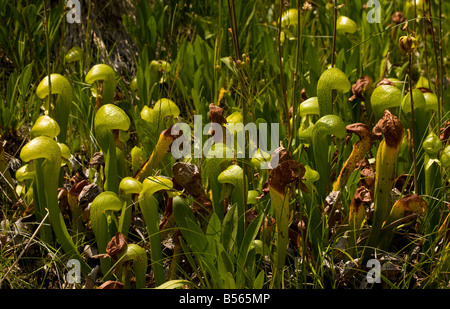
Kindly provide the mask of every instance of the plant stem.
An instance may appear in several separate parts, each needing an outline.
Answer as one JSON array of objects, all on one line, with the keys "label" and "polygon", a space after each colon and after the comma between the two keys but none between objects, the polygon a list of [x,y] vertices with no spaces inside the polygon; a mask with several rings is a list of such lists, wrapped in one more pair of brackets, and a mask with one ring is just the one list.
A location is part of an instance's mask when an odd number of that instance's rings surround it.
[{"label": "plant stem", "polygon": [[[44,159],[36,159],[34,164],[35,166],[36,175],[35,179],[33,183],[34,206],[34,210],[37,220],[43,220],[44,215],[45,211],[46,202],[45,193],[45,182],[43,181],[44,177],[42,166]],[[48,243],[52,243],[53,241],[52,228],[50,224],[49,219],[47,219],[40,234],[42,240]]]},{"label": "plant stem", "polygon": [[397,157],[399,150],[400,150],[404,127],[397,117],[392,115],[387,108],[384,114],[375,127],[376,131],[382,131],[384,136],[378,147],[376,157],[376,170],[377,174],[375,179],[374,194],[374,210],[371,230],[367,240],[363,255],[364,261],[367,261],[375,248],[380,248],[380,237],[381,229],[391,210],[391,192]]},{"label": "plant stem", "polygon": [[413,1],[414,5],[414,16],[413,31],[415,34],[416,30],[416,26],[417,10],[417,2],[415,0]]},{"label": "plant stem", "polygon": [[414,103],[412,89],[413,91],[412,80],[412,52],[410,52],[409,55],[409,74],[410,86],[411,108],[411,143],[413,164],[414,174],[414,189],[417,193],[418,188],[419,188],[418,184],[417,165],[416,157],[415,128],[415,123],[414,118],[415,120],[414,111]]},{"label": "plant stem", "polygon": [[[222,0],[219,0],[218,3],[219,10],[218,13],[218,18],[217,35],[215,40],[214,51],[214,65],[220,67],[220,53],[222,41],[223,32],[222,29],[223,28],[222,23]],[[219,79],[218,75],[218,70],[214,70],[214,80],[218,80]],[[214,94],[217,95],[218,90],[221,86],[217,84],[217,88],[213,89],[215,90]],[[220,103],[217,99],[217,106]]]},{"label": "plant stem", "polygon": [[283,10],[283,1],[280,1],[280,19],[278,27],[277,46],[279,62],[280,74],[282,92],[283,96],[283,100],[285,112],[285,119],[287,128],[288,136],[288,140],[292,139],[291,138],[290,125],[289,126],[288,114],[289,110],[287,104],[287,93],[286,93],[284,77],[282,61],[281,42],[281,21]]},{"label": "plant stem", "polygon": [[241,60],[241,55],[239,45],[239,39],[237,31],[236,16],[235,11],[234,0],[226,0],[228,1],[228,5],[229,19],[231,24],[232,34],[232,35],[234,46],[236,57],[237,60]]},{"label": "plant stem", "polygon": [[[229,0],[228,0],[230,19],[232,26],[232,35],[234,42],[235,52],[237,61],[242,61],[242,56],[239,43],[238,27],[237,26],[235,6],[234,0],[231,0],[231,5]],[[248,112],[247,111],[247,106],[243,96],[241,96],[242,106],[243,120],[243,124],[246,125],[247,123]],[[241,87],[243,91],[246,89],[245,84],[245,79],[242,72],[241,67],[238,67],[238,71],[240,80]]]},{"label": "plant stem", "polygon": [[45,31],[46,47],[47,65],[48,84],[49,88],[49,94],[48,98],[49,102],[49,109],[51,108],[52,104],[52,94],[51,96],[52,90],[51,85],[51,81],[50,74],[51,76],[50,56],[50,46],[49,39],[48,26],[48,22],[47,7],[46,0],[43,1],[44,9],[44,25]]},{"label": "plant stem", "polygon": [[429,23],[430,21],[431,30],[433,45],[435,62],[436,70],[436,76],[437,74],[435,86],[436,86],[436,94],[438,102],[437,121],[438,125],[437,129],[439,133],[439,129],[441,121],[441,98],[444,99],[438,94],[442,93],[442,85],[440,85],[440,81],[441,79],[439,76],[441,71],[440,71],[439,67],[437,50],[436,43],[435,44],[436,40],[433,24],[431,17],[432,16],[431,7],[431,0],[429,0],[428,3]]},{"label": "plant stem", "polygon": [[142,212],[147,229],[151,251],[152,268],[154,273],[155,281],[158,286],[165,282],[165,275],[163,265],[163,259],[161,247],[161,242],[160,231],[158,221],[159,216],[158,211],[158,203],[154,196],[144,197],[146,196],[140,198],[140,208]]},{"label": "plant stem", "polygon": [[[409,90],[411,101],[410,100],[411,110],[411,145],[413,165],[413,180],[414,190],[417,194],[419,188],[418,181],[417,167],[416,150],[416,146],[415,117],[414,104],[413,95],[413,91],[412,68],[412,64],[413,58],[412,54],[413,52],[412,50],[408,52],[409,67],[408,65],[409,81]],[[407,35],[409,35],[409,28],[407,23],[406,28]],[[416,6],[414,0],[414,7]]]},{"label": "plant stem", "polygon": [[83,60],[83,73],[85,72],[84,69],[90,65],[90,59],[89,40],[90,24],[91,4],[91,0],[89,0],[88,7],[88,11],[86,19],[86,24],[85,43],[85,48],[84,46],[85,52],[85,56]]},{"label": "plant stem", "polygon": [[292,140],[295,140],[295,135],[297,130],[296,127],[296,119],[297,101],[296,103],[297,98],[296,93],[297,95],[297,83],[299,75],[298,72],[300,53],[301,28],[301,9],[302,5],[300,0],[297,0],[297,38],[296,47],[295,62],[295,66],[293,82],[293,99],[292,104],[293,108],[292,117],[292,134],[288,137],[290,137],[287,149],[289,153],[289,151],[291,146]]},{"label": "plant stem", "polygon": [[336,41],[337,23],[337,0],[334,0],[334,16],[333,33],[333,37],[331,61],[331,67],[334,67],[335,63],[335,59]]},{"label": "plant stem", "polygon": [[[424,50],[425,68],[427,76],[428,82],[428,88],[431,89],[431,85],[429,69],[428,60],[428,55],[426,38],[427,28],[427,20],[425,17],[423,20],[423,32]],[[425,14],[425,2],[426,1],[422,2],[422,9]],[[428,19],[429,21],[429,17],[428,15]]]},{"label": "plant stem", "polygon": [[[236,14],[234,0],[228,0],[228,5],[229,17],[232,28],[232,35],[234,43],[235,52],[237,61],[242,62],[242,56],[239,45],[239,38],[236,19]],[[247,106],[244,96],[241,96],[242,105],[243,125],[245,126],[247,123],[247,119],[248,115]],[[243,74],[241,67],[239,65],[238,70],[238,74],[240,81],[240,85],[243,93],[246,92],[248,93],[247,89],[245,85],[246,80]],[[244,171],[243,184],[241,185],[246,186],[245,182],[246,176],[248,172],[248,168],[247,168],[245,163],[240,165]],[[245,145],[248,145],[248,132],[245,132]],[[244,206],[246,203],[247,197],[244,193]],[[244,161],[246,160],[247,156],[246,153]]]},{"label": "plant stem", "polygon": [[[36,59],[35,54],[35,50],[33,47],[31,37],[26,19],[24,15],[24,10],[22,2],[21,5],[21,14],[25,28],[28,37],[28,41],[30,48],[31,55],[33,59]],[[40,76],[39,71],[37,65],[37,61],[34,61],[34,68],[36,72],[37,79],[40,80]],[[45,2],[44,0],[44,4],[45,6]]]},{"label": "plant stem", "polygon": [[[444,106],[445,105],[443,92],[444,78],[443,71],[444,65],[443,61],[442,36],[442,9],[441,0],[438,1],[439,21],[439,41],[440,61],[441,62],[440,69],[440,83],[441,83],[439,88],[440,90],[440,95],[442,102],[442,106]],[[438,131],[441,124],[441,107],[439,103],[438,104]]]},{"label": "plant stem", "polygon": [[111,191],[117,193],[119,185],[117,164],[116,147],[112,135],[109,131],[104,133],[110,135],[109,141],[110,141],[104,157],[105,157],[105,174],[104,191]]},{"label": "plant stem", "polygon": [[275,241],[276,245],[275,258],[275,268],[273,271],[273,276],[272,287],[277,288],[281,288],[283,270],[285,263],[287,248],[289,240],[288,236],[289,218],[289,200],[287,196],[271,188],[270,193],[271,199],[274,206],[276,219],[277,220]]}]

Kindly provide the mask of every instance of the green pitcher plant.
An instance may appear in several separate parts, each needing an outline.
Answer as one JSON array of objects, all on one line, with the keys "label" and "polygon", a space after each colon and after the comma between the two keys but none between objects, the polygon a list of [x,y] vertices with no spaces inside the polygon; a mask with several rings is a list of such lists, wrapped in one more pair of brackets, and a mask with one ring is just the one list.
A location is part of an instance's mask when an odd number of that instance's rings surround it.
[{"label": "green pitcher plant", "polygon": [[345,137],[346,133],[346,127],[344,121],[339,116],[333,115],[327,115],[320,118],[315,124],[304,131],[298,136],[300,140],[310,141],[312,148],[312,160],[314,163],[314,167],[320,175],[320,178],[317,183],[317,189],[320,201],[323,201],[330,190],[331,190],[330,179],[326,176],[330,174],[330,163],[329,159],[330,155],[331,135],[333,135],[337,138],[341,139]]},{"label": "green pitcher plant", "polygon": [[370,98],[370,102],[373,113],[374,119],[379,119],[382,117],[385,110],[388,109],[394,114],[398,115],[398,109],[401,105],[402,101],[402,91],[392,83],[386,84],[378,85],[373,91]]},{"label": "green pitcher plant", "polygon": [[151,258],[152,262],[151,266],[155,277],[155,281],[157,285],[163,284],[166,280],[163,265],[163,259],[161,245],[161,240],[159,222],[158,202],[154,195],[159,191],[168,191],[172,189],[174,183],[169,178],[160,176],[150,176],[143,181],[142,186],[142,190],[139,195],[139,205],[147,228],[151,252]]},{"label": "green pitcher plant", "polygon": [[358,257],[357,240],[361,233],[361,230],[366,219],[366,212],[365,203],[370,203],[373,198],[371,191],[364,186],[360,186],[356,190],[351,202],[349,209],[348,216],[348,233],[347,237],[346,250],[349,255],[354,258]]},{"label": "green pitcher plant", "polygon": [[[38,172],[36,171],[34,162],[36,161],[38,166],[42,166],[43,159],[37,159],[23,165],[16,171],[15,176],[19,184],[15,191],[21,190],[18,192],[19,196],[23,195],[23,199],[27,205],[33,203],[33,207],[34,213],[38,222],[41,222],[45,216],[45,209],[46,201],[44,192],[45,192],[44,182],[43,181],[42,168],[38,168]],[[40,236],[43,241],[53,243],[53,231],[50,224],[45,224],[41,227]],[[49,223],[49,218],[44,222]],[[40,181],[37,180],[39,177]]]},{"label": "green pitcher plant", "polygon": [[[117,84],[117,82],[114,69],[108,65],[104,64],[98,64],[93,66],[90,70],[86,75],[85,79],[86,83],[90,84],[94,84],[95,82],[102,81],[102,90],[101,94],[102,100],[102,105],[108,104],[112,104],[114,101],[114,97],[115,91]],[[101,106],[96,106],[97,111]]]},{"label": "green pitcher plant", "polygon": [[229,164],[230,159],[226,156],[227,151],[233,151],[224,144],[222,143],[215,143],[211,148],[206,155],[202,165],[203,172],[202,175],[202,179],[208,193],[211,197],[211,199],[214,211],[221,221],[225,215],[224,202],[222,196],[222,184],[218,178],[222,172]]},{"label": "green pitcher plant", "polygon": [[140,289],[145,288],[145,277],[147,272],[148,264],[147,254],[144,248],[136,244],[128,244],[126,238],[121,232],[117,232],[111,239],[108,244],[106,250],[106,254],[100,255],[101,258],[110,258],[115,262],[114,264],[117,275],[121,280],[125,288],[130,288],[130,282],[131,280],[130,275],[131,271],[130,266],[130,261],[132,261],[136,284],[136,288]]},{"label": "green pitcher plant", "polygon": [[[36,176],[36,180],[33,183],[33,193],[34,199],[33,199],[36,218],[40,221],[42,220],[45,214],[45,206],[47,202],[44,192],[45,192],[45,184],[43,180],[44,176],[42,166],[45,159],[41,158],[37,158],[33,160],[34,164],[28,164],[33,166],[34,172],[32,173]],[[38,118],[32,128],[31,127],[30,135],[33,139],[39,136],[46,136],[52,139],[56,137],[60,132],[60,128],[57,122],[49,116],[43,115]],[[51,227],[45,224],[42,228],[41,237],[45,240],[52,241],[53,237]]]},{"label": "green pitcher plant", "polygon": [[118,162],[116,152],[116,146],[114,136],[112,130],[120,130],[127,131],[130,126],[130,120],[127,114],[119,107],[113,104],[103,104],[98,110],[94,118],[95,131],[98,142],[105,158],[105,176],[104,187],[105,191],[111,191],[118,193],[119,180],[118,173]]},{"label": "green pitcher plant", "polygon": [[394,234],[394,230],[395,226],[392,226],[396,221],[400,219],[404,216],[406,212],[413,213],[418,215],[422,215],[428,211],[428,205],[424,199],[420,196],[416,194],[411,194],[401,198],[395,202],[388,217],[381,227],[383,227],[382,240],[382,244],[387,248],[389,244],[392,240]]},{"label": "green pitcher plant", "polygon": [[353,133],[359,136],[360,140],[353,145],[352,151],[350,155],[347,159],[342,168],[336,181],[333,186],[333,191],[339,191],[345,186],[350,175],[354,170],[358,162],[360,162],[371,148],[373,144],[374,140],[379,137],[373,134],[367,125],[362,123],[357,123],[346,126],[347,133]]},{"label": "green pitcher plant", "polygon": [[272,287],[280,287],[280,283],[283,276],[283,268],[285,265],[286,254],[289,241],[289,229],[291,213],[289,202],[290,202],[289,195],[287,191],[287,187],[289,184],[298,182],[304,175],[306,170],[305,170],[304,166],[298,163],[294,160],[288,160],[279,164],[276,168],[272,170],[270,179],[269,180],[269,191],[274,211],[276,223],[276,240],[275,238],[276,251],[274,261],[275,267],[272,282]]},{"label": "green pitcher plant", "polygon": [[346,16],[342,15],[338,17],[336,23],[336,30],[339,32],[343,33],[347,33],[352,34],[356,32],[358,28],[357,24],[353,20]]},{"label": "green pitcher plant", "polygon": [[50,107],[48,100],[44,105],[44,109],[48,116],[53,117],[60,127],[60,131],[58,135],[58,142],[65,143],[67,134],[69,114],[70,114],[72,101],[72,87],[68,80],[62,75],[54,73],[49,76],[46,76],[39,84],[36,90],[36,94],[39,98],[43,99],[53,94],[57,94],[58,98],[54,104]]},{"label": "green pitcher plant", "polygon": [[450,172],[448,168],[450,167],[450,145],[447,145],[442,151],[440,155],[440,161],[441,163],[443,168],[447,169],[447,179],[449,179],[450,177]]},{"label": "green pitcher plant", "polygon": [[[50,222],[55,233],[57,240],[62,246],[64,251],[69,257],[78,259],[84,271],[88,272],[91,269],[81,256],[71,238],[68,231],[58,204],[58,182],[61,165],[61,149],[57,142],[47,136],[38,136],[25,145],[20,152],[21,159],[25,162],[33,161],[37,169],[36,176],[37,189],[43,184],[44,190],[38,194],[44,194],[45,198],[39,198],[39,205],[42,209],[46,205],[49,213]],[[45,204],[41,204],[44,200]]]},{"label": "green pitcher plant", "polygon": [[[117,221],[116,217],[114,213],[122,210],[123,206],[123,202],[116,193],[109,191],[103,191],[93,201],[90,208],[90,219],[92,228],[96,241],[99,254],[106,254],[107,246],[110,240],[116,233],[117,229],[114,225],[115,221]],[[112,265],[111,258],[101,258],[100,264],[103,275],[109,280],[112,277],[109,271]]]},{"label": "green pitcher plant", "polygon": [[64,59],[66,63],[71,63],[82,60],[84,53],[82,49],[78,46],[75,46],[69,50],[65,56]]},{"label": "green pitcher plant", "polygon": [[433,132],[431,132],[424,141],[422,146],[424,150],[424,171],[425,189],[424,193],[430,198],[427,198],[429,209],[426,216],[428,220],[425,220],[428,226],[427,230],[430,234],[439,224],[440,211],[439,207],[442,196],[443,188],[442,184],[443,176],[441,171],[442,167],[441,161],[440,161],[438,156],[442,149],[442,143],[439,137]]},{"label": "green pitcher plant", "polygon": [[414,123],[412,123],[411,112],[411,92],[408,92],[405,96],[402,102],[402,111],[410,117],[411,121],[409,121],[409,129],[412,135],[410,143],[417,162],[413,162],[417,167],[417,184],[414,185],[417,194],[423,194],[425,189],[424,172],[420,167],[423,166],[424,161],[423,158],[424,156],[423,147],[420,147],[427,134],[429,125],[431,120],[428,113],[427,103],[423,94],[419,89],[413,89],[412,93],[414,105]]},{"label": "green pitcher plant", "polygon": [[[145,106],[142,109],[140,114],[142,119],[151,125],[151,130],[155,135],[165,129],[169,126],[173,124],[173,121],[180,115],[180,111],[177,105],[171,100],[166,98],[162,98],[157,101],[152,108]],[[169,118],[169,120],[166,119]]]},{"label": "green pitcher plant", "polygon": [[292,27],[297,26],[298,22],[298,10],[294,8],[292,8],[283,12],[283,13],[279,21],[281,25],[280,41],[282,45],[287,37],[289,39],[295,37],[292,33]]},{"label": "green pitcher plant", "polygon": [[404,132],[403,126],[398,118],[386,110],[383,117],[378,122],[372,131],[376,134],[383,134],[384,137],[378,147],[376,158],[376,174],[374,193],[374,211],[372,227],[368,239],[366,243],[367,247],[365,250],[365,259],[372,252],[373,248],[377,246],[379,239],[381,229],[391,210],[391,193],[395,168],[395,164],[400,147]]},{"label": "green pitcher plant", "polygon": [[135,173],[133,177],[141,182],[143,182],[145,178],[149,177],[154,171],[163,161],[163,160],[170,149],[170,147],[176,138],[177,138],[181,135],[176,135],[172,134],[172,126],[160,132],[158,141],[155,147],[150,156],[144,163]]},{"label": "green pitcher plant", "polygon": [[317,86],[317,93],[319,108],[319,116],[322,117],[326,115],[334,114],[333,113],[332,90],[338,90],[343,92],[347,92],[351,89],[351,85],[347,77],[344,72],[337,68],[329,68],[321,74]]},{"label": "green pitcher plant", "polygon": [[126,249],[117,256],[120,270],[122,274],[124,284],[129,283],[128,274],[127,268],[129,267],[127,261],[133,261],[133,267],[136,280],[136,288],[141,289],[145,288],[145,277],[147,272],[148,264],[147,253],[144,248],[136,244],[127,244]]},{"label": "green pitcher plant", "polygon": [[234,164],[229,166],[223,171],[218,175],[218,179],[219,183],[223,184],[226,190],[228,185],[233,185],[233,191],[231,200],[237,204],[237,214],[238,220],[236,240],[237,247],[239,247],[244,237],[245,221],[246,202],[247,198],[247,192],[246,181],[244,181],[244,173],[243,169],[239,166]]},{"label": "green pitcher plant", "polygon": [[132,177],[127,176],[123,178],[119,184],[119,196],[124,200],[123,209],[122,207],[119,223],[118,231],[124,234],[127,238],[133,211],[133,196],[139,194],[142,190],[142,183]]},{"label": "green pitcher plant", "polygon": [[314,124],[313,119],[314,115],[319,115],[318,97],[311,97],[304,101],[299,105],[299,114],[301,118],[301,122],[298,130],[298,134],[301,135],[307,130],[309,129],[311,130]]},{"label": "green pitcher plant", "polygon": [[330,153],[329,149],[331,144],[331,135],[333,135],[337,138],[341,139],[345,137],[346,133],[346,127],[343,121],[340,117],[333,115],[327,115],[320,118],[314,125],[312,132],[312,137],[311,139],[312,143],[314,160],[315,164],[314,167],[320,175],[320,178],[317,183],[317,187],[319,198],[323,201],[331,188],[330,179],[328,176],[330,173]]}]

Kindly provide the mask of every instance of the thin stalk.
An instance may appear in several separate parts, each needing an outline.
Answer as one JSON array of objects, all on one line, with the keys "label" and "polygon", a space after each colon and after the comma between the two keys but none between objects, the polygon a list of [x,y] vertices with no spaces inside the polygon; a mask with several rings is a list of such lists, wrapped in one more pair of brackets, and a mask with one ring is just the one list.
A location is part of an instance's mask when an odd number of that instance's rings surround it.
[{"label": "thin stalk", "polygon": [[297,95],[296,97],[297,92],[296,87],[297,89],[298,72],[300,53],[301,26],[301,9],[302,5],[300,0],[297,0],[297,38],[296,47],[295,62],[295,66],[293,84],[293,99],[292,104],[293,108],[292,119],[292,134],[288,137],[290,137],[287,150],[289,151],[291,146],[292,140],[295,140],[295,135],[297,130],[296,127],[296,117],[297,103],[296,105]]},{"label": "thin stalk", "polygon": [[[242,55],[240,50],[238,30],[236,20],[236,15],[234,3],[234,0],[228,0],[228,9],[230,24],[231,24],[233,44],[235,52],[236,62],[242,62]],[[247,107],[244,99],[243,101],[243,96],[241,96],[242,100],[243,120],[244,126],[247,122]],[[238,73],[241,85],[243,91],[245,90],[244,83],[245,85],[245,80],[242,73],[240,65],[238,68]]]},{"label": "thin stalk", "polygon": [[89,40],[90,25],[91,5],[91,0],[89,0],[88,7],[88,11],[86,19],[86,24],[85,43],[85,48],[84,46],[85,52],[85,57],[83,60],[83,74],[85,71],[84,72],[85,67],[89,67],[90,63],[90,59]]},{"label": "thin stalk", "polygon": [[[32,58],[32,59],[36,59],[35,54],[35,49],[34,49],[32,44],[31,37],[26,19],[25,20],[23,5],[21,2],[21,14],[25,28],[25,29],[27,33],[29,46],[30,46],[30,50]],[[34,68],[36,72],[37,78],[39,80],[40,80],[40,76],[39,71],[37,65],[37,61],[34,61]],[[45,4],[45,1],[44,2]]]},{"label": "thin stalk", "polygon": [[236,57],[237,60],[241,60],[241,56],[239,44],[239,39],[237,30],[236,17],[234,2],[234,0],[227,0],[228,2],[228,6],[229,18],[231,25],[232,31],[232,35],[234,46]]},{"label": "thin stalk", "polygon": [[[236,14],[234,0],[228,0],[228,7],[229,17],[232,28],[232,35],[234,43],[235,52],[237,61],[241,62],[241,53],[239,43],[239,38],[236,19]],[[245,101],[244,96],[241,96],[242,104],[242,109],[243,121],[244,127],[247,123],[248,112],[247,109],[247,105]],[[245,80],[242,71],[241,67],[239,65],[238,69],[238,73],[241,87],[243,92],[246,91]],[[245,145],[248,145],[248,134],[249,133],[245,132]],[[242,167],[244,170],[244,175],[247,175],[247,169],[243,163]],[[243,177],[243,186],[246,186],[245,181],[246,177]],[[246,202],[247,196],[244,194],[244,205]]]},{"label": "thin stalk", "polygon": [[287,104],[287,93],[286,93],[284,77],[282,62],[281,41],[281,19],[283,12],[283,1],[280,1],[280,21],[278,26],[277,47],[279,61],[280,73],[281,85],[283,96],[283,100],[285,112],[285,119],[287,127],[288,137],[289,142],[291,139],[290,124],[289,126],[288,114],[289,110]]},{"label": "thin stalk", "polygon": [[416,157],[415,132],[415,123],[414,118],[415,120],[414,111],[414,103],[412,89],[413,91],[412,80],[412,52],[410,52],[409,55],[409,76],[410,84],[411,112],[411,143],[413,164],[414,172],[413,176],[414,180],[414,189],[417,193],[418,186],[417,163]]},{"label": "thin stalk", "polygon": [[416,26],[417,10],[417,2],[415,1],[413,1],[414,5],[414,16],[413,31],[415,34],[416,30]]},{"label": "thin stalk", "polygon": [[438,129],[437,127],[438,131],[440,126],[441,120],[441,96],[438,94],[442,94],[442,89],[441,85],[439,81],[441,80],[440,76],[440,72],[438,60],[438,56],[436,44],[436,39],[435,34],[433,30],[434,29],[432,20],[431,15],[432,17],[431,6],[431,1],[429,0],[428,3],[428,8],[429,18],[431,29],[433,45],[436,70],[436,72],[437,76],[435,85],[436,87],[436,94],[438,102],[438,108],[437,115]]},{"label": "thin stalk", "polygon": [[181,259],[181,257],[183,253],[182,248],[180,242],[178,238],[180,233],[176,233],[177,237],[173,239],[175,243],[174,246],[174,251],[172,260],[169,269],[169,280],[175,280],[176,278],[178,269],[180,268],[179,263]]},{"label": "thin stalk", "polygon": [[332,52],[331,63],[331,67],[334,67],[335,61],[336,40],[337,24],[337,0],[334,0],[334,18],[333,31],[333,35]]},{"label": "thin stalk", "polygon": [[[221,48],[223,31],[222,30],[222,0],[219,0],[218,5],[219,9],[218,14],[218,19],[217,36],[215,41],[214,52],[214,64],[215,66],[220,65],[220,52]],[[219,78],[218,77],[218,70],[214,70],[214,79],[216,82]],[[215,89],[215,95],[217,95],[217,89],[221,87],[220,86]],[[218,100],[217,99],[217,104],[219,104]]]},{"label": "thin stalk", "polygon": [[[427,26],[426,28],[427,19],[423,19],[423,32],[424,50],[425,68],[427,76],[428,82],[428,88],[431,89],[431,85],[428,60],[428,55],[426,38]],[[422,7],[424,13],[425,11],[425,2],[426,1],[422,2]]]},{"label": "thin stalk", "polygon": [[[441,83],[439,88],[440,90],[440,95],[442,102],[442,106],[444,106],[445,105],[443,91],[444,79],[443,70],[444,66],[443,59],[442,36],[442,9],[441,0],[438,1],[439,21],[439,42],[440,60],[441,64],[440,65],[440,81]],[[440,127],[440,121],[441,117],[440,113],[441,113],[440,109],[440,105],[438,102],[438,127]]]},{"label": "thin stalk", "polygon": [[[62,23],[61,27],[60,40],[59,53],[60,51],[59,60],[59,65],[56,67],[60,68],[62,64],[63,66],[65,61],[64,58],[64,47],[66,31],[66,18],[62,18],[61,24]],[[64,8],[68,8],[64,6],[63,5],[63,12],[67,11]]]},{"label": "thin stalk", "polygon": [[[417,158],[416,160],[416,143],[415,120],[414,102],[413,97],[413,87],[412,70],[413,62],[412,64],[413,58],[413,52],[412,48],[406,53],[408,54],[409,66],[408,65],[409,81],[410,102],[411,108],[411,143],[413,166],[413,172],[414,190],[417,194],[419,188],[418,183]],[[407,22],[406,29],[407,35],[409,35],[409,27]],[[414,3],[415,5],[415,0]]]},{"label": "thin stalk", "polygon": [[47,66],[47,71],[48,79],[49,93],[50,95],[48,96],[49,104],[48,106],[51,107],[52,105],[52,97],[51,95],[52,91],[50,75],[51,75],[50,56],[50,48],[49,39],[48,26],[47,5],[45,0],[43,1],[44,9],[44,25],[46,44],[46,52],[47,60],[46,58]]}]

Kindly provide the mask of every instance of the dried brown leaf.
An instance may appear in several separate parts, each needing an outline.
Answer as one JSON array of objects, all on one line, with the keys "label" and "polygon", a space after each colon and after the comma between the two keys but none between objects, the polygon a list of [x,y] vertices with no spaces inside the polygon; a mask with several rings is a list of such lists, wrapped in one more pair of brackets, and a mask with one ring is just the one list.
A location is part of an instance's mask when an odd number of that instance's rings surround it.
[{"label": "dried brown leaf", "polygon": [[403,13],[404,12],[399,11],[395,12],[392,16],[392,21],[396,24],[400,24],[404,22],[405,21],[405,17]]},{"label": "dried brown leaf", "polygon": [[386,78],[382,79],[377,85],[377,87],[383,85],[388,85],[395,86],[395,84],[393,82]]},{"label": "dried brown leaf", "polygon": [[[306,170],[304,166],[300,163],[294,160],[287,160],[278,164],[276,168],[271,171],[271,175],[268,183],[269,187],[273,188],[278,192],[284,195],[285,193],[285,187],[289,184],[299,181],[304,175]],[[301,190],[308,190],[305,184],[300,180]]]},{"label": "dried brown leaf", "polygon": [[104,157],[102,152],[95,152],[92,157],[90,163],[89,161],[89,165],[104,165],[105,163]]},{"label": "dried brown leaf", "polygon": [[378,122],[373,129],[373,133],[377,135],[383,134],[385,138],[386,144],[390,147],[394,147],[396,148],[400,146],[403,135],[403,130],[404,128],[402,124],[399,119],[388,110],[385,110],[384,115]]},{"label": "dried brown leaf", "polygon": [[367,89],[371,86],[372,82],[371,78],[367,76],[363,76],[357,80],[352,86],[352,90],[353,96],[349,98],[349,101],[352,101],[357,98],[361,99],[363,101],[365,100],[364,95]]},{"label": "dried brown leaf", "polygon": [[227,123],[227,121],[224,115],[224,110],[220,107],[216,105],[213,103],[212,102],[209,106],[209,113],[208,115],[211,122],[217,123],[221,125]]},{"label": "dried brown leaf", "polygon": [[111,280],[107,281],[98,287],[98,289],[123,289],[124,287],[124,285],[120,282],[116,281],[112,281]]},{"label": "dried brown leaf", "polygon": [[127,244],[126,239],[124,234],[120,232],[117,232],[115,236],[114,235],[108,244],[106,250],[107,256],[108,254],[111,258],[116,259],[119,254],[126,248]]},{"label": "dried brown leaf", "polygon": [[199,171],[197,166],[191,163],[185,162],[176,162],[172,168],[172,173],[173,177],[174,187],[180,187],[184,189],[186,193],[190,195],[195,198],[196,202],[193,206],[194,209],[199,212],[210,211],[212,210],[212,203],[209,198],[206,194],[204,186],[202,182],[201,175]]}]

